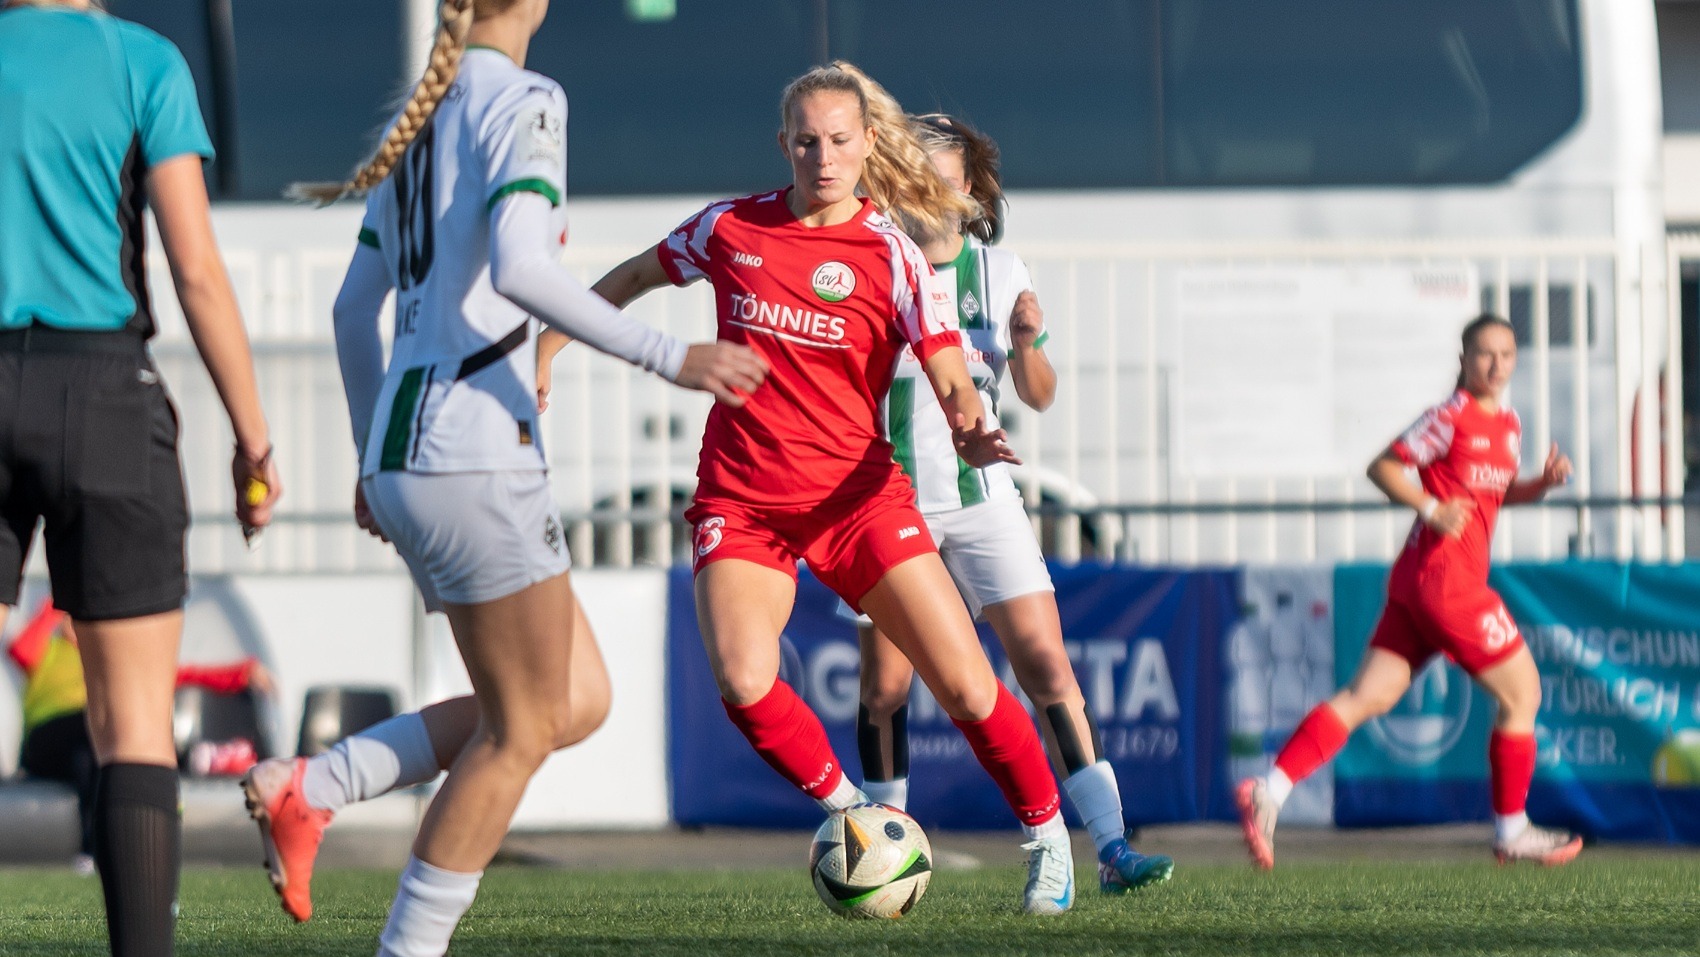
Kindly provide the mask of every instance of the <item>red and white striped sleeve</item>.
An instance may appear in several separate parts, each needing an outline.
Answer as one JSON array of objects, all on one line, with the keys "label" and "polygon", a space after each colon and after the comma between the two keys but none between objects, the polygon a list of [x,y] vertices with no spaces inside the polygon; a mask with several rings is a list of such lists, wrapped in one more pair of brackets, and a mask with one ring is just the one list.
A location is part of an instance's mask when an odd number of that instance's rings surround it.
[{"label": "red and white striped sleeve", "polygon": [[1454,399],[1428,410],[1391,444],[1391,449],[1405,464],[1416,467],[1424,467],[1445,456],[1451,446],[1455,431],[1455,420],[1459,405]]},{"label": "red and white striped sleeve", "polygon": [[923,361],[943,347],[962,345],[962,336],[954,321],[951,297],[944,290],[936,288],[937,281],[933,270],[913,240],[888,222],[869,223],[886,238],[891,255],[893,314],[900,335],[910,344],[917,359]]},{"label": "red and white striped sleeve", "polygon": [[712,204],[691,217],[673,231],[657,248],[660,261],[670,281],[677,286],[684,286],[705,278],[712,259],[708,249],[708,242],[720,217],[732,207],[733,202],[728,200]]}]

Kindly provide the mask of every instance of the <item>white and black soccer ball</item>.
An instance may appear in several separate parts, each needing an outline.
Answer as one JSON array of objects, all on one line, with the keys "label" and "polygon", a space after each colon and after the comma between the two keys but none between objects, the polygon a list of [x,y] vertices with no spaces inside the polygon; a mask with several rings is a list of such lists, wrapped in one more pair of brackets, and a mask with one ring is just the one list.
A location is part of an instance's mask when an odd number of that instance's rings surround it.
[{"label": "white and black soccer ball", "polygon": [[878,803],[862,803],[832,813],[816,832],[810,851],[810,869],[814,886],[828,908],[841,916],[859,918],[898,918],[909,912],[924,894],[932,873],[931,845],[917,822],[903,811]]}]

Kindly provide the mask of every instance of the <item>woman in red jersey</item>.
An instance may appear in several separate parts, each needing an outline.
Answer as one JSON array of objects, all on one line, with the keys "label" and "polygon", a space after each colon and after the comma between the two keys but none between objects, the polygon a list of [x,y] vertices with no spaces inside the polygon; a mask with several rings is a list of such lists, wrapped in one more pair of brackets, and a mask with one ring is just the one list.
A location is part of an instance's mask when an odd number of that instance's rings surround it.
[{"label": "woman in red jersey", "polygon": [[794,171],[790,188],[711,204],[654,247],[617,266],[593,288],[620,307],[656,287],[708,279],[714,288],[720,340],[747,344],[767,361],[771,374],[740,409],[711,410],[699,462],[698,489],[686,517],[694,524],[698,619],[727,714],[767,763],[828,810],[866,799],[845,775],[816,715],[779,676],[781,632],[794,602],[798,559],[858,610],[865,609],[911,661],[998,784],[1028,833],[1029,879],[1023,905],[1029,913],[1060,913],[1073,903],[1072,862],[1054,781],[1032,721],[1012,694],[998,682],[884,434],[880,410],[901,347],[910,344],[953,424],[955,448],[972,466],[1014,460],[1001,432],[983,428],[983,406],[968,371],[946,296],[935,296],[927,260],[896,222],[937,234],[951,218],[971,219],[978,209],[939,177],[894,99],[855,67],[839,62],[802,75],[784,91],[779,141]]},{"label": "woman in red jersey", "polygon": [[[1390,575],[1386,605],[1353,682],[1307,714],[1284,747],[1267,777],[1244,779],[1235,792],[1247,844],[1257,867],[1273,868],[1273,831],[1279,810],[1295,784],[1334,756],[1357,726],[1390,710],[1410,685],[1413,675],[1436,653],[1445,653],[1496,699],[1498,709],[1489,747],[1495,829],[1494,852],[1501,863],[1527,859],[1550,865],[1567,863],[1582,849],[1580,837],[1530,824],[1524,808],[1536,761],[1535,722],[1542,694],[1536,664],[1499,596],[1488,586],[1489,546],[1500,506],[1537,500],[1569,478],[1572,462],[1552,444],[1539,477],[1519,481],[1521,426],[1517,413],[1500,401],[1517,362],[1512,325],[1498,316],[1482,315],[1464,327],[1460,378],[1453,396],[1424,415],[1370,464],[1367,475],[1393,502],[1413,509],[1418,517]],[[1408,475],[1415,468],[1420,484]]]}]

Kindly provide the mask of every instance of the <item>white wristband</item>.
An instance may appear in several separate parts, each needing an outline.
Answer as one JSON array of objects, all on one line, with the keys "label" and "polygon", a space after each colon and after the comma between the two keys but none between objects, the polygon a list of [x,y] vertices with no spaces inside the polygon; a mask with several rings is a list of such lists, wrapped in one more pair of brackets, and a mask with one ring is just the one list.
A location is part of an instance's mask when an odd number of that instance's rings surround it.
[{"label": "white wristband", "polygon": [[1432,519],[1440,504],[1438,500],[1432,497],[1425,500],[1424,504],[1418,509],[1419,516],[1425,523]]}]

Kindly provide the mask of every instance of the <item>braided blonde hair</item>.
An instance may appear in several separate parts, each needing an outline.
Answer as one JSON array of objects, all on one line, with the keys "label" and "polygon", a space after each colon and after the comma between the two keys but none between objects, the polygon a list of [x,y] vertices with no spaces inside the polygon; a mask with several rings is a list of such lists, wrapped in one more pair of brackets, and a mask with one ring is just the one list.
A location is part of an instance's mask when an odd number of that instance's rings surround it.
[{"label": "braided blonde hair", "polygon": [[979,203],[951,188],[936,171],[927,152],[917,138],[901,105],[878,83],[848,61],[838,60],[827,66],[814,68],[788,84],[781,99],[782,123],[788,134],[792,127],[794,107],[803,97],[820,92],[847,92],[857,98],[865,124],[876,132],[873,148],[865,159],[860,186],[866,195],[912,237],[945,236],[957,229],[957,224],[980,216]]},{"label": "braided blonde hair", "polygon": [[466,38],[475,17],[475,7],[506,8],[512,1],[490,3],[471,0],[443,0],[439,9],[439,25],[424,73],[374,154],[344,182],[294,183],[284,192],[287,198],[327,205],[347,195],[361,195],[382,183],[430,119],[456,77],[466,46]]}]

